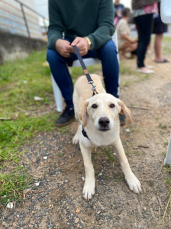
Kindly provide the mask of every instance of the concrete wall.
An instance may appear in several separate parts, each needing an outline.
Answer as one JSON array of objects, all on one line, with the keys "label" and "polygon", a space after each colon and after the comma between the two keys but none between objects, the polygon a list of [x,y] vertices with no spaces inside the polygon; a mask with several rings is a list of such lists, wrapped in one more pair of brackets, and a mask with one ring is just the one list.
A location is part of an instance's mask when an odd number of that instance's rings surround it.
[{"label": "concrete wall", "polygon": [[46,49],[47,43],[42,40],[34,39],[29,39],[29,38],[18,35],[16,35],[2,31],[1,29],[0,32],[0,40],[1,38],[0,47],[0,64],[4,63],[5,61],[10,60],[17,58],[22,58],[27,56],[30,52],[38,50]]}]

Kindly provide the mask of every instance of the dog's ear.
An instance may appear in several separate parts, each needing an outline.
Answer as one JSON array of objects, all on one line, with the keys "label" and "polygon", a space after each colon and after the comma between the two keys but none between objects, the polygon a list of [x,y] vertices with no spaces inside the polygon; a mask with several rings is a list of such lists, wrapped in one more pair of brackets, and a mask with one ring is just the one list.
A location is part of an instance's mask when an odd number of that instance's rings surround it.
[{"label": "dog's ear", "polygon": [[88,100],[86,100],[82,107],[82,108],[79,113],[79,119],[81,122],[83,127],[85,127],[87,124],[87,120],[88,116],[87,111],[87,107],[89,103]]},{"label": "dog's ear", "polygon": [[118,100],[118,105],[121,106],[121,111],[120,112],[121,114],[125,114],[126,118],[126,121],[129,123],[133,122],[132,121],[131,115],[131,111],[127,108],[123,101],[122,102],[119,98]]}]

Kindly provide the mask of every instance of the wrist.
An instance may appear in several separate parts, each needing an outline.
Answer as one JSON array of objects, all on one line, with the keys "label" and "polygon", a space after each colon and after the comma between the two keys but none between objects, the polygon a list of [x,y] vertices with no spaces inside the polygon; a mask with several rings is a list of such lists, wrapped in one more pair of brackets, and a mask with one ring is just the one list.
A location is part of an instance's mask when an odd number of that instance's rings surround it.
[{"label": "wrist", "polygon": [[60,38],[56,40],[55,44],[57,45],[57,43],[58,43],[62,40],[64,39],[60,39]]},{"label": "wrist", "polygon": [[83,37],[87,40],[88,44],[88,49],[90,49],[91,45],[92,44],[90,39],[87,37]]}]

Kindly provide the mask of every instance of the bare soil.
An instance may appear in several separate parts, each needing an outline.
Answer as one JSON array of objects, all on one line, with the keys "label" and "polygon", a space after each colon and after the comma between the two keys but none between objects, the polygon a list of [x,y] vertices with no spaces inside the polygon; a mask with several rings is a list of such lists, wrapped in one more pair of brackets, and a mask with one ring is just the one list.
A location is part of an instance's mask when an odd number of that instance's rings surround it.
[{"label": "bare soil", "polygon": [[[92,200],[86,202],[82,197],[84,170],[82,157],[80,152],[79,145],[72,145],[72,138],[76,130],[77,125],[74,121],[66,130],[47,133],[48,132],[41,133],[34,138],[33,141],[23,147],[26,152],[23,157],[23,164],[37,181],[39,185],[29,189],[25,191],[25,199],[23,203],[16,204],[13,209],[2,209],[0,213],[0,228],[9,229],[22,229],[39,228],[43,229],[52,228],[66,229],[77,228],[94,229],[98,228],[105,229],[122,229],[139,228],[137,229],[171,228],[171,203],[167,206],[169,200],[171,181],[171,175],[163,164],[171,129],[171,63],[155,64],[149,56],[146,62],[150,65],[154,66],[155,73],[144,80],[139,80],[140,75],[121,75],[121,82],[129,81],[129,87],[121,87],[121,98],[124,102],[132,111],[133,124],[121,127],[121,137],[131,168],[142,184],[142,194],[136,194],[130,191],[125,181],[118,161],[112,148],[108,147],[97,148],[92,154],[96,175],[96,193]],[[135,70],[135,59],[131,60],[127,60],[124,64]],[[47,155],[47,159],[43,158]]]}]

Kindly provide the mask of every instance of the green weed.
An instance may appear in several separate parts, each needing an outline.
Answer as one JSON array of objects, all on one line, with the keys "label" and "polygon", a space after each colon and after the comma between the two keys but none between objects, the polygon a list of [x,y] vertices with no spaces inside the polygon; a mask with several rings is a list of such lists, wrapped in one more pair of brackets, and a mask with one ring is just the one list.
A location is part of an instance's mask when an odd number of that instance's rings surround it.
[{"label": "green weed", "polygon": [[105,149],[105,153],[107,157],[108,160],[112,162],[114,162],[116,159],[114,155],[113,157],[113,149],[110,147],[106,147]]},{"label": "green weed", "polygon": [[161,123],[157,126],[161,129],[167,129],[167,125]]},{"label": "green weed", "polygon": [[20,199],[20,200],[23,199],[24,191],[24,190],[30,186],[33,181],[31,177],[26,174],[26,169],[23,167],[19,166],[15,168],[13,172],[5,174],[1,174],[0,172],[0,203],[16,202],[16,201]]},{"label": "green weed", "polygon": [[[24,152],[21,150],[21,146],[26,143],[30,143],[35,135],[39,132],[60,130],[61,134],[65,134],[69,131],[66,127],[59,129],[54,125],[55,121],[59,114],[57,112],[53,112],[48,109],[50,105],[54,104],[54,99],[50,71],[49,67],[44,67],[43,64],[46,60],[46,50],[37,52],[31,54],[25,59],[6,62],[4,65],[0,66],[0,117],[4,118],[8,118],[11,120],[0,120],[0,198],[0,202],[5,204],[10,201],[16,201],[22,198],[24,189],[29,185],[32,179],[28,176],[28,172],[21,166],[21,159]],[[83,75],[83,70],[80,68],[72,68],[72,77],[75,82],[79,75]],[[101,70],[101,65],[87,67],[90,73]],[[35,101],[33,96],[38,96],[44,99],[40,101]],[[64,156],[62,154],[58,156]],[[3,172],[5,167],[5,173]]]}]

